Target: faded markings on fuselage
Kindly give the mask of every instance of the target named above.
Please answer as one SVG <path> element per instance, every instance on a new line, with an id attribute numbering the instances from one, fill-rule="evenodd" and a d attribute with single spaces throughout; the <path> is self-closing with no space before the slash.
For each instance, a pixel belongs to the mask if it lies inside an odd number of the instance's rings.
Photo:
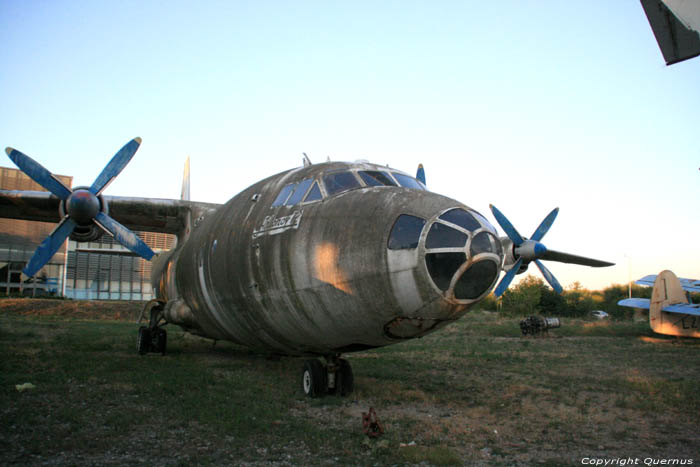
<path id="1" fill-rule="evenodd" d="M 291 229 L 298 229 L 303 214 L 303 210 L 299 211 L 295 211 L 287 216 L 276 217 L 275 215 L 266 216 L 262 224 L 259 228 L 253 230 L 252 238 L 255 239 L 264 235 L 275 235 Z"/>

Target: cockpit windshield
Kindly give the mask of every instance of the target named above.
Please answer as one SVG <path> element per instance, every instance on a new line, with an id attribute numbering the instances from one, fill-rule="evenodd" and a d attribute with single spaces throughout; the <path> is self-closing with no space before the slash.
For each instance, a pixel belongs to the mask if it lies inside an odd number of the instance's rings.
<path id="1" fill-rule="evenodd" d="M 360 184 L 354 175 L 350 172 L 334 172 L 325 175 L 323 178 L 328 196 L 330 196 L 354 189 L 360 188 Z"/>
<path id="2" fill-rule="evenodd" d="M 283 187 L 270 207 L 293 206 L 321 200 L 326 196 L 332 196 L 352 190 L 364 187 L 400 187 L 425 191 L 426 187 L 413 177 L 396 172 L 380 170 L 349 170 L 345 171 L 336 171 L 325 173 L 319 181 L 311 178 L 287 185 Z M 325 196 L 321 191 L 325 185 Z"/>
<path id="3" fill-rule="evenodd" d="M 359 171 L 358 173 L 366 185 L 371 187 L 374 186 L 397 186 L 397 184 L 386 172 L 380 171 Z"/>
<path id="4" fill-rule="evenodd" d="M 399 184 L 403 187 L 421 190 L 427 190 L 419 181 L 414 178 L 400 173 L 394 172 L 392 174 Z"/>

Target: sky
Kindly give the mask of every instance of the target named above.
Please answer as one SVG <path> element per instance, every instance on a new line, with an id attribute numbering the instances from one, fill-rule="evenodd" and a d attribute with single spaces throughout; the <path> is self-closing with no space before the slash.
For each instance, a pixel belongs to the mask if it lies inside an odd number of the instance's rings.
<path id="1" fill-rule="evenodd" d="M 197 1 L 0 1 L 0 146 L 14 146 L 55 173 L 74 176 L 73 185 L 90 185 L 116 151 L 135 135 L 144 138 L 137 155 L 104 194 L 179 199 L 184 161 L 190 155 L 192 200 L 221 203 L 262 178 L 301 165 L 303 151 L 314 161 L 366 159 L 414 174 L 419 162 L 425 165 L 428 188 L 472 207 L 496 224 L 488 205 L 495 204 L 526 237 L 555 206 L 560 208 L 559 216 L 543 241 L 548 248 L 615 262 L 615 267 L 596 269 L 549 262 L 548 267 L 565 287 L 576 281 L 593 290 L 670 269 L 682 277 L 700 278 L 700 215 L 700 57 L 666 67 L 639 0 L 457 2 L 453 1 Z M 0 165 L 14 167 L 9 158 Z M 539 274 L 533 264 L 528 273 Z"/>

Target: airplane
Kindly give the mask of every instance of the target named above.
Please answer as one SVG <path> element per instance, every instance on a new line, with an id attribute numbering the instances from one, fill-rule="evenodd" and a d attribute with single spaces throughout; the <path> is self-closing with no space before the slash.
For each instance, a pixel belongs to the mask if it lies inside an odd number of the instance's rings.
<path id="1" fill-rule="evenodd" d="M 667 335 L 700 338 L 700 304 L 694 304 L 689 301 L 689 293 L 700 293 L 700 280 L 679 278 L 670 270 L 665 270 L 657 275 L 648 275 L 634 282 L 639 285 L 653 286 L 651 299 L 635 298 L 630 298 L 618 301 L 618 305 L 632 308 L 649 310 L 650 326 L 654 332 Z"/>
<path id="2" fill-rule="evenodd" d="M 700 2 L 684 0 L 641 0 L 642 5 L 665 61 L 668 66 L 700 55 Z"/>
<path id="3" fill-rule="evenodd" d="M 303 166 L 273 175 L 247 188 L 222 205 L 189 201 L 189 172 L 183 182 L 183 200 L 169 200 L 104 196 L 104 188 L 123 170 L 142 142 L 135 137 L 115 155 L 90 187 L 66 188 L 41 165 L 16 149 L 6 148 L 7 155 L 22 171 L 50 192 L 0 191 L 1 217 L 60 222 L 38 248 L 24 270 L 27 277 L 35 274 L 68 238 L 85 242 L 107 232 L 129 250 L 153 262 L 152 283 L 156 297 L 143 308 L 150 325 L 138 328 L 137 353 L 165 353 L 167 337 L 164 324 L 175 324 L 188 332 L 215 340 L 226 340 L 275 354 L 316 357 L 305 361 L 300 384 L 304 393 L 314 398 L 328 394 L 349 395 L 355 386 L 352 368 L 342 354 L 390 345 L 425 336 L 457 320 L 492 291 L 502 271 L 507 271 L 494 293 L 501 295 L 516 275 L 534 261 L 552 287 L 561 293 L 562 287 L 540 260 L 604 267 L 612 263 L 549 250 L 541 242 L 559 212 L 557 207 L 544 219 L 530 239 L 523 237 L 494 205 L 490 209 L 507 235 L 503 238 L 483 215 L 458 201 L 426 190 L 424 168 L 419 166 L 416 179 L 402 171 L 363 161 L 312 164 L 305 154 Z M 130 229 L 172 233 L 177 236 L 177 246 L 156 256 Z"/>

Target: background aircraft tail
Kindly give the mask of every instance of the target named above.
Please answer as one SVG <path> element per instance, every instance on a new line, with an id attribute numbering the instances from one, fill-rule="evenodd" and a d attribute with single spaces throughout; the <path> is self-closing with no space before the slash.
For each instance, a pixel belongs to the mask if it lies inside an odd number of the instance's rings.
<path id="1" fill-rule="evenodd" d="M 669 270 L 664 270 L 657 277 L 654 283 L 649 309 L 649 313 L 650 325 L 653 331 L 662 334 L 681 336 L 697 336 L 697 329 L 687 329 L 678 323 L 680 316 L 675 313 L 664 312 L 663 309 L 669 305 L 684 304 L 688 304 L 688 300 L 685 292 L 682 287 L 681 282 L 673 272 Z"/>

